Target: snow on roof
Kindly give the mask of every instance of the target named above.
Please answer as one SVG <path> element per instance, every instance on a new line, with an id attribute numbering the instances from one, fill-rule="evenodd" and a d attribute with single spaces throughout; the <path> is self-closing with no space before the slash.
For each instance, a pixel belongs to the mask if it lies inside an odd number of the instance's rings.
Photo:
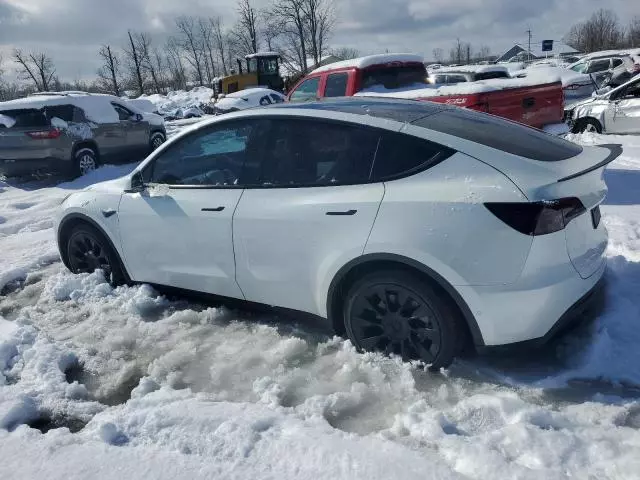
<path id="1" fill-rule="evenodd" d="M 110 103 L 114 102 L 122 104 L 122 100 L 115 96 L 99 94 L 87 94 L 83 92 L 81 93 L 62 94 L 56 93 L 35 95 L 23 98 L 0 103 L 0 112 L 9 110 L 20 109 L 41 109 L 47 106 L 68 105 L 74 105 L 82 109 L 89 120 L 96 123 L 114 123 L 119 121 L 118 115 Z M 136 113 L 142 113 L 134 105 L 128 107 Z"/>
<path id="2" fill-rule="evenodd" d="M 587 60 L 591 59 L 609 57 L 620 56 L 631 55 L 635 56 L 640 55 L 640 49 L 636 48 L 634 49 L 629 49 L 609 50 L 594 52 L 588 54 L 581 58 L 581 60 Z"/>
<path id="3" fill-rule="evenodd" d="M 592 84 L 593 81 L 589 75 L 575 72 L 566 68 L 550 66 L 539 66 L 537 67 L 524 69 L 516 72 L 512 72 L 512 76 L 522 78 L 528 78 L 539 83 L 551 83 L 559 78 L 563 85 L 563 87 L 573 84 Z"/>
<path id="4" fill-rule="evenodd" d="M 245 59 L 257 58 L 262 57 L 266 57 L 279 56 L 281 55 L 277 52 L 259 52 L 251 54 L 245 56 Z"/>
<path id="5" fill-rule="evenodd" d="M 548 76 L 542 81 L 536 75 L 528 78 L 504 79 L 495 79 L 443 85 L 415 84 L 414 88 L 387 89 L 380 85 L 375 86 L 357 93 L 356 96 L 390 97 L 395 98 L 412 99 L 416 99 L 440 96 L 450 96 L 467 95 L 518 88 L 533 86 L 561 81 L 559 77 Z"/>
<path id="6" fill-rule="evenodd" d="M 502 65 L 464 65 L 466 66 L 450 67 L 443 67 L 438 69 L 438 73 L 456 72 L 469 73 L 484 73 L 495 72 L 508 73 L 509 69 Z"/>
<path id="7" fill-rule="evenodd" d="M 332 70 L 347 68 L 357 68 L 361 69 L 376 65 L 398 62 L 414 62 L 423 63 L 424 61 L 423 56 L 412 54 L 401 53 L 397 54 L 383 54 L 367 56 L 333 63 L 320 67 L 312 71 L 311 74 Z"/>
<path id="8" fill-rule="evenodd" d="M 285 98 L 281 93 L 267 88 L 258 87 L 256 88 L 251 88 L 232 93 L 219 100 L 215 104 L 217 108 L 224 110 L 235 108 L 240 110 L 260 106 L 260 101 L 266 96 L 276 95 L 280 100 L 284 102 Z"/>

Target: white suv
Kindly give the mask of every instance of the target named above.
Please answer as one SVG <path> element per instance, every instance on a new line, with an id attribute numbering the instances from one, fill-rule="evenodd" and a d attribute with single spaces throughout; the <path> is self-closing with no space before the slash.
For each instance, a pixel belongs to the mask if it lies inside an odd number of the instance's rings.
<path id="1" fill-rule="evenodd" d="M 448 365 L 469 338 L 479 348 L 529 341 L 544 341 L 595 298 L 605 267 L 606 230 L 600 221 L 599 205 L 607 194 L 602 175 L 605 165 L 621 153 L 619 146 L 581 147 L 537 130 L 485 114 L 428 102 L 350 98 L 237 112 L 197 124 L 153 152 L 131 175 L 71 195 L 64 203 L 56 229 L 62 259 L 74 273 L 103 269 L 113 282 L 145 282 L 308 312 L 328 319 L 338 333 L 345 333 L 360 350 L 383 350 L 439 367 Z"/>

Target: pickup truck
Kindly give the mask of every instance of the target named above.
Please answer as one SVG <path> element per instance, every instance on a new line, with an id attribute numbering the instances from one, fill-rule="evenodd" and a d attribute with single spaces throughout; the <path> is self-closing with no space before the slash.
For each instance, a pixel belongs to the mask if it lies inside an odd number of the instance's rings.
<path id="1" fill-rule="evenodd" d="M 293 102 L 310 101 L 327 97 L 352 96 L 379 96 L 439 102 L 481 111 L 539 128 L 562 122 L 564 100 L 562 84 L 558 78 L 542 84 L 532 79 L 494 79 L 448 85 L 434 85 L 427 82 L 428 75 L 422 57 L 409 54 L 386 54 L 363 57 L 334 63 L 318 68 L 299 81 L 288 94 L 288 101 Z"/>

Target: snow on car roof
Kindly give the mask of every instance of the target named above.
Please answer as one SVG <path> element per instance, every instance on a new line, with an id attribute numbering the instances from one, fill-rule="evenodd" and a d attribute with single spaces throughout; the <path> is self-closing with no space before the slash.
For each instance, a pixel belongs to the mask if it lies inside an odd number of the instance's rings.
<path id="1" fill-rule="evenodd" d="M 456 84 L 435 85 L 425 84 L 417 85 L 413 88 L 387 89 L 380 85 L 377 85 L 357 93 L 356 96 L 373 96 L 409 99 L 415 99 L 439 96 L 447 96 L 466 95 L 517 88 L 533 86 L 544 84 L 560 82 L 560 77 L 547 76 L 543 82 L 538 78 L 534 76 L 529 78 L 499 79 L 484 80 L 473 82 L 464 82 Z"/>
<path id="2" fill-rule="evenodd" d="M 245 59 L 249 59 L 254 58 L 263 57 L 280 56 L 280 54 L 276 52 L 259 52 L 251 54 L 245 56 Z"/>
<path id="3" fill-rule="evenodd" d="M 223 98 L 242 98 L 253 95 L 263 94 L 270 94 L 274 93 L 280 96 L 284 96 L 279 92 L 268 88 L 258 87 L 253 88 L 249 88 L 228 94 Z"/>
<path id="4" fill-rule="evenodd" d="M 485 73 L 494 72 L 509 73 L 509 69 L 502 65 L 464 65 L 466 66 L 450 67 L 443 67 L 438 70 L 438 73 L 448 73 L 452 72 L 471 73 Z"/>
<path id="5" fill-rule="evenodd" d="M 512 72 L 512 76 L 520 78 L 529 78 L 538 81 L 538 83 L 551 83 L 559 78 L 564 86 L 567 86 L 571 84 L 592 84 L 593 82 L 590 75 L 576 72 L 563 67 L 545 66 L 539 66 L 532 68 L 530 67 L 516 72 Z"/>
<path id="6" fill-rule="evenodd" d="M 110 103 L 115 102 L 125 106 L 136 113 L 142 113 L 134 105 L 127 105 L 117 97 L 109 95 L 99 94 L 74 93 L 70 94 L 52 93 L 48 95 L 44 94 L 36 95 L 4 102 L 0 102 L 0 112 L 9 110 L 20 109 L 41 109 L 47 106 L 68 105 L 74 105 L 82 109 L 89 120 L 98 123 L 114 123 L 119 121 L 118 115 Z"/>
<path id="7" fill-rule="evenodd" d="M 640 49 L 636 48 L 630 49 L 608 50 L 603 51 L 593 52 L 586 55 L 579 60 L 581 61 L 594 59 L 601 58 L 612 57 L 630 55 L 640 55 Z"/>
<path id="8" fill-rule="evenodd" d="M 395 54 L 383 54 L 367 56 L 348 60 L 331 63 L 320 67 L 312 71 L 311 74 L 339 69 L 348 68 L 357 68 L 361 69 L 376 65 L 398 62 L 412 62 L 423 63 L 424 61 L 423 57 L 419 55 L 402 53 Z"/>

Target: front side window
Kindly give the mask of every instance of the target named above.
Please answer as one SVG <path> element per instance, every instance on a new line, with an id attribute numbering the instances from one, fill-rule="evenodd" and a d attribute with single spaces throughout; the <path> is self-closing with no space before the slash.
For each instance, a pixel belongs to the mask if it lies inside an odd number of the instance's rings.
<path id="1" fill-rule="evenodd" d="M 369 181 L 372 164 L 379 138 L 377 131 L 353 125 L 296 118 L 272 120 L 272 126 L 261 166 L 259 167 L 258 182 L 261 186 L 282 187 L 321 186 L 364 183 Z"/>
<path id="2" fill-rule="evenodd" d="M 265 74 L 278 74 L 278 63 L 277 59 L 273 58 L 261 58 L 259 62 L 260 67 L 260 73 Z"/>
<path id="3" fill-rule="evenodd" d="M 135 114 L 123 106 L 119 104 L 115 103 L 112 103 L 113 108 L 114 108 L 118 115 L 120 121 L 124 121 L 132 119 L 130 118 Z"/>
<path id="4" fill-rule="evenodd" d="M 340 97 L 346 95 L 348 80 L 348 73 L 338 73 L 336 74 L 332 74 L 327 77 L 325 91 L 325 97 Z"/>
<path id="5" fill-rule="evenodd" d="M 158 156 L 153 163 L 149 165 L 143 174 L 146 183 L 189 186 L 216 186 L 221 187 L 238 185 L 245 158 L 253 152 L 252 139 L 256 138 L 259 122 L 249 122 L 243 121 L 225 125 L 215 126 L 205 130 L 196 132 L 182 139 Z"/>
<path id="6" fill-rule="evenodd" d="M 609 69 L 610 67 L 610 62 L 609 58 L 604 60 L 596 60 L 590 63 L 585 73 L 595 73 L 605 71 Z"/>
<path id="7" fill-rule="evenodd" d="M 311 78 L 304 81 L 293 91 L 290 98 L 290 102 L 303 102 L 312 101 L 317 99 L 318 90 L 320 81 L 320 77 L 314 77 L 316 78 Z"/>
<path id="8" fill-rule="evenodd" d="M 399 133 L 386 132 L 382 137 L 375 159 L 372 180 L 377 181 L 385 181 L 407 176 L 434 165 L 451 156 L 454 151 L 446 147 L 415 136 Z"/>

